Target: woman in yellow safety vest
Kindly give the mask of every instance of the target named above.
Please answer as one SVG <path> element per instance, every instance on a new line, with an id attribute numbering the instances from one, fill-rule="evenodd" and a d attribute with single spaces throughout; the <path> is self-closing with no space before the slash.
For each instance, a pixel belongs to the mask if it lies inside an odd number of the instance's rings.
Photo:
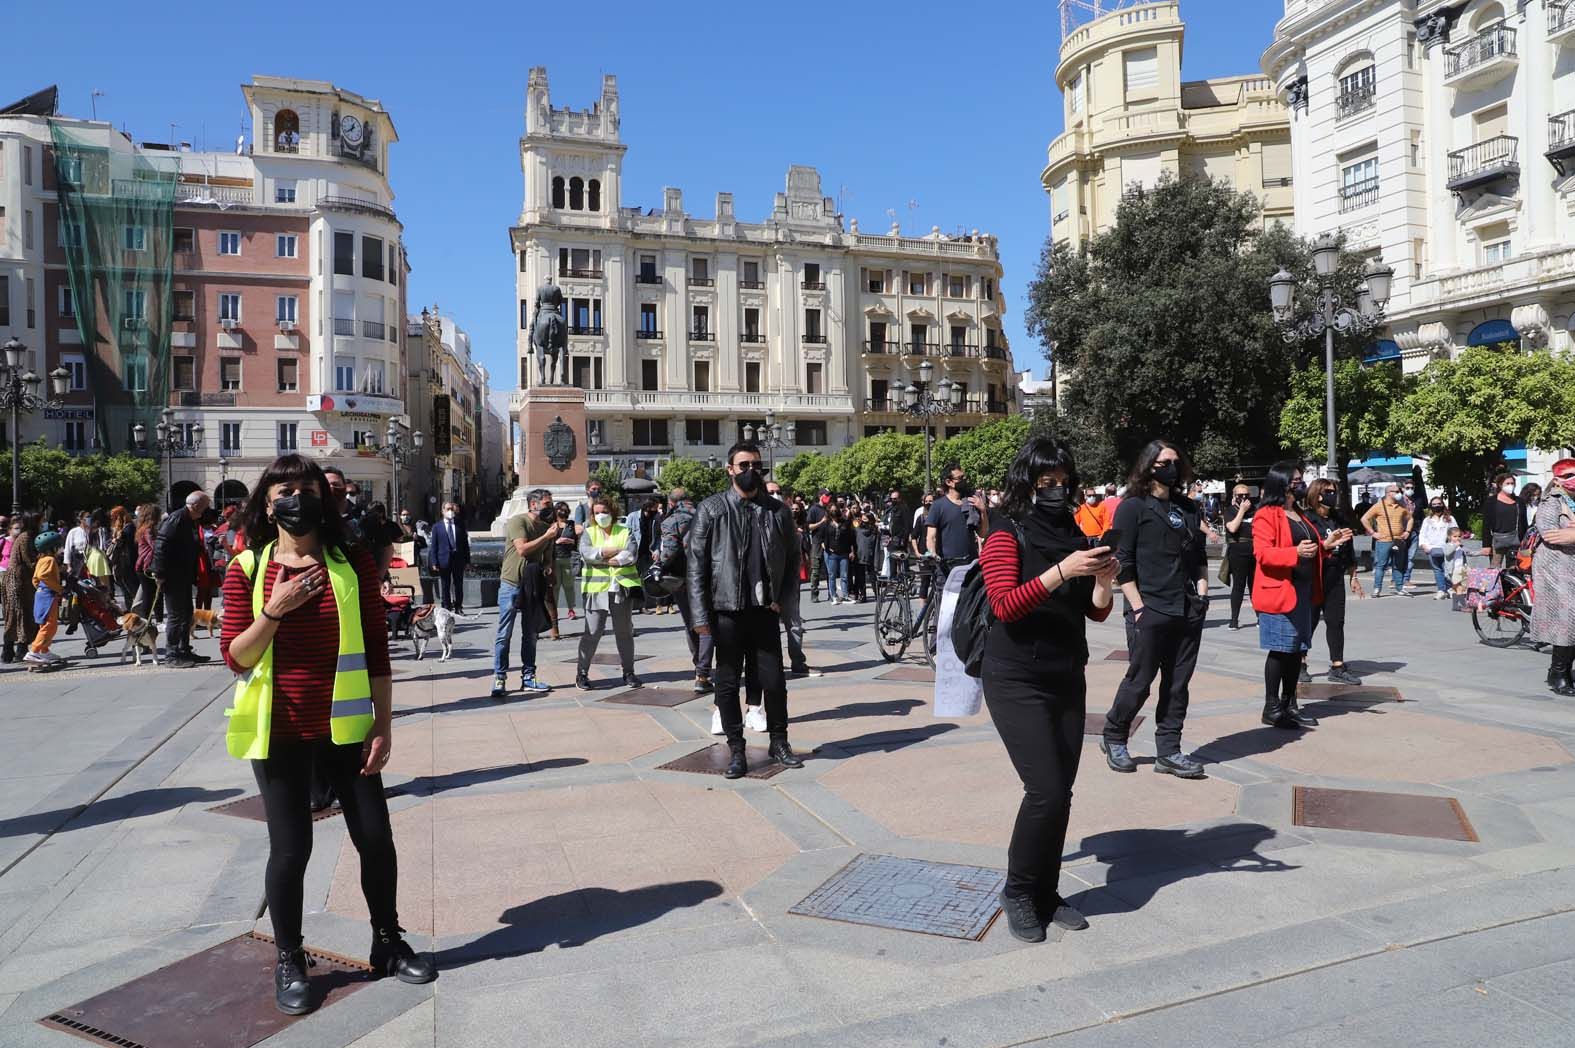
<path id="1" fill-rule="evenodd" d="M 582 690 L 590 690 L 589 668 L 610 618 L 626 687 L 639 688 L 642 684 L 634 672 L 634 648 L 631 599 L 642 588 L 637 566 L 637 550 L 632 531 L 618 520 L 619 507 L 613 496 L 604 493 L 595 497 L 590 506 L 591 514 L 581 533 L 579 549 L 583 564 L 581 589 L 586 615 L 586 624 L 578 648 L 576 686 Z"/>
<path id="2" fill-rule="evenodd" d="M 230 755 L 250 761 L 264 802 L 270 847 L 265 877 L 266 899 L 279 954 L 275 970 L 276 1005 L 285 1014 L 299 1015 L 313 1008 L 302 936 L 303 883 L 312 843 L 311 793 L 314 773 L 332 784 L 360 859 L 362 886 L 374 930 L 370 962 L 375 971 L 414 984 L 435 979 L 433 962 L 417 955 L 402 938 L 396 911 L 396 852 L 380 773 L 391 755 L 391 667 L 377 569 L 369 552 L 347 539 L 341 516 L 327 503 L 328 482 L 316 462 L 291 453 L 270 464 L 252 493 L 243 520 L 249 547 L 234 557 L 224 583 L 224 618 L 220 649 L 229 667 L 239 676 L 226 734 Z"/>

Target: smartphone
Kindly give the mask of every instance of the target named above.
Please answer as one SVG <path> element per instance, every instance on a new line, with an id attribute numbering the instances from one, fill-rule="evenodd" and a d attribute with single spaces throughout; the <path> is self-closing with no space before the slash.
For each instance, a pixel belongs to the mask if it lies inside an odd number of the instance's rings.
<path id="1" fill-rule="evenodd" d="M 1113 553 L 1118 547 L 1123 537 L 1120 529 L 1110 528 L 1103 535 L 1096 539 L 1091 539 L 1091 548 L 1108 547 Z"/>

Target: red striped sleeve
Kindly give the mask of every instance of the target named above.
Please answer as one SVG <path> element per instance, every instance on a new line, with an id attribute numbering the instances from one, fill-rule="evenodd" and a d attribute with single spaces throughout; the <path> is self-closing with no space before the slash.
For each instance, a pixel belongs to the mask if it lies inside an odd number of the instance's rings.
<path id="1" fill-rule="evenodd" d="M 992 613 L 998 621 L 1014 622 L 1023 618 L 1048 598 L 1050 593 L 1036 577 L 1025 582 L 1019 582 L 1020 564 L 1020 553 L 1015 536 L 1007 529 L 992 531 L 984 544 L 980 560 L 987 595 Z"/>

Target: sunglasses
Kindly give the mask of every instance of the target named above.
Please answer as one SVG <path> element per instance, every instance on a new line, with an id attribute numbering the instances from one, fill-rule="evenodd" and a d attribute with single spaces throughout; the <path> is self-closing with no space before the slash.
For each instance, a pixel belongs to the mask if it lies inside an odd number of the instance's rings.
<path id="1" fill-rule="evenodd" d="M 747 460 L 734 463 L 734 469 L 740 472 L 753 471 L 757 471 L 762 473 L 766 472 L 765 464 L 758 460 Z"/>

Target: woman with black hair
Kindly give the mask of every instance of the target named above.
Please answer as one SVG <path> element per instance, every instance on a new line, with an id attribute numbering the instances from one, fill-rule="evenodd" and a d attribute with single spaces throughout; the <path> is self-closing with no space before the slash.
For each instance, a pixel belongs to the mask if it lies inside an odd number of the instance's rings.
<path id="1" fill-rule="evenodd" d="M 1264 724 L 1288 730 L 1317 726 L 1316 719 L 1299 711 L 1295 697 L 1303 658 L 1311 643 L 1315 607 L 1325 600 L 1323 565 L 1325 552 L 1319 530 L 1298 508 L 1296 491 L 1303 472 L 1293 461 L 1276 462 L 1263 481 L 1254 528 L 1254 548 L 1258 566 L 1254 580 L 1253 606 L 1258 618 L 1260 649 L 1266 651 Z"/>
<path id="2" fill-rule="evenodd" d="M 1362 681 L 1348 669 L 1344 660 L 1346 596 L 1346 579 L 1356 572 L 1356 561 L 1352 544 L 1353 529 L 1345 525 L 1340 509 L 1338 487 L 1333 480 L 1318 478 L 1308 486 L 1303 505 L 1305 520 L 1316 528 L 1327 557 L 1323 572 L 1323 602 L 1313 607 L 1312 629 L 1314 634 L 1321 619 L 1326 625 L 1326 638 L 1330 662 L 1328 680 L 1335 684 L 1360 685 Z M 1312 678 L 1306 670 L 1306 653 L 1303 653 L 1299 683 L 1310 683 Z"/>
<path id="3" fill-rule="evenodd" d="M 1127 748 L 1132 723 L 1147 700 L 1155 677 L 1159 676 L 1159 696 L 1155 713 L 1156 772 L 1189 779 L 1205 778 L 1201 763 L 1181 752 L 1181 736 L 1208 603 L 1207 559 L 1198 506 L 1182 494 L 1193 474 L 1181 451 L 1168 441 L 1153 440 L 1140 452 L 1112 525 L 1119 534 L 1117 552 L 1121 565 L 1118 581 L 1126 601 L 1130 640 L 1128 669 L 1109 710 L 1100 746 L 1111 770 L 1134 773 L 1138 767 Z"/>
<path id="4" fill-rule="evenodd" d="M 1112 604 L 1112 583 L 1120 566 L 1106 546 L 1093 549 L 1073 519 L 1081 492 L 1071 450 L 1050 437 L 1035 437 L 1024 446 L 1009 469 L 1004 509 L 1011 522 L 990 532 L 979 561 L 995 626 L 987 632 L 982 672 L 983 696 L 1025 790 L 1009 847 L 1008 870 L 1001 901 L 1013 936 L 1028 942 L 1044 941 L 1047 921 L 1072 931 L 1088 927 L 1085 919 L 1058 895 L 1058 879 L 1085 722 L 1087 645 L 1084 620 L 1104 621 Z"/>
<path id="5" fill-rule="evenodd" d="M 233 757 L 250 760 L 263 799 L 270 846 L 264 885 L 278 953 L 275 971 L 276 1006 L 287 1014 L 302 1014 L 312 1007 L 302 935 L 303 883 L 312 844 L 312 774 L 316 762 L 331 780 L 360 859 L 362 885 L 374 932 L 369 962 L 377 973 L 420 984 L 436 978 L 431 961 L 417 956 L 400 935 L 396 909 L 397 860 L 381 776 L 391 752 L 391 672 L 378 569 L 365 547 L 349 544 L 342 517 L 328 508 L 329 484 L 316 462 L 291 453 L 270 464 L 252 492 L 243 521 L 249 548 L 236 555 L 224 582 L 224 620 L 220 648 L 228 667 L 240 677 L 228 723 L 226 746 Z"/>
<path id="6" fill-rule="evenodd" d="M 1231 493 L 1231 507 L 1224 522 L 1225 538 L 1225 555 L 1230 583 L 1230 616 L 1228 628 L 1234 631 L 1240 629 L 1239 616 L 1244 598 L 1250 590 L 1250 586 L 1255 567 L 1252 550 L 1252 524 L 1255 508 L 1250 489 L 1245 483 L 1239 482 L 1233 485 Z"/>

